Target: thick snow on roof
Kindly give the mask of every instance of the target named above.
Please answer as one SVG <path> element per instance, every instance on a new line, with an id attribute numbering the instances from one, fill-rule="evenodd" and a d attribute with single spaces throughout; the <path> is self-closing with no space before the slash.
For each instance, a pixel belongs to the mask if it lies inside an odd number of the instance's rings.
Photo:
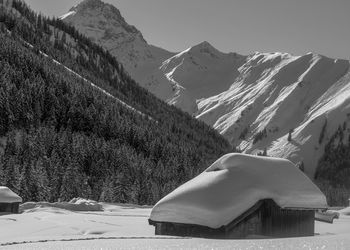
<path id="1" fill-rule="evenodd" d="M 207 226 L 213 228 L 218 228 L 231 222 L 245 211 L 253 206 L 259 201 L 265 199 L 273 199 L 281 208 L 306 208 L 310 209 L 327 207 L 326 198 L 322 193 L 305 174 L 300 171 L 294 164 L 287 160 L 277 158 L 263 157 L 232 153 L 225 155 L 219 159 L 201 174 L 178 188 L 158 202 L 154 207 L 149 218 L 153 221 L 192 224 Z"/>
<path id="2" fill-rule="evenodd" d="M 0 186 L 0 203 L 11 203 L 22 202 L 22 198 L 20 197 L 8 188 L 3 186 Z"/>

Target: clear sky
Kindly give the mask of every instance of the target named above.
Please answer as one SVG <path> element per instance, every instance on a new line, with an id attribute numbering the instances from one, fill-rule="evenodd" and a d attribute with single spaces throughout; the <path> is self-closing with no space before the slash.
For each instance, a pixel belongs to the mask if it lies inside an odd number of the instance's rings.
<path id="1" fill-rule="evenodd" d="M 332 57 L 350 59 L 350 0 L 104 0 L 118 8 L 128 23 L 134 25 L 141 31 L 148 42 L 172 51 L 180 51 L 206 40 L 220 50 L 226 52 L 234 52 L 245 54 L 257 51 L 266 52 L 287 52 L 298 55 L 303 54 L 310 51 Z M 59 16 L 65 13 L 73 6 L 80 2 L 79 0 L 25 0 L 32 8 L 45 14 Z"/>

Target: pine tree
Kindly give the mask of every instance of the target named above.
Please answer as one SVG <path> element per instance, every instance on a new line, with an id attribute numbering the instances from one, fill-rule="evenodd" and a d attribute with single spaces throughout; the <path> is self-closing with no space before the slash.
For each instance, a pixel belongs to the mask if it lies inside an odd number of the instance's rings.
<path id="1" fill-rule="evenodd" d="M 16 161 L 16 157 L 14 156 L 10 156 L 10 157 L 6 159 L 3 157 L 0 159 L 3 161 L 1 177 L 2 180 L 1 183 L 9 188 L 13 191 L 17 193 L 19 193 L 19 181 L 20 171 L 19 166 Z"/>
<path id="2" fill-rule="evenodd" d="M 38 188 L 36 184 L 37 178 L 33 173 L 32 171 L 33 167 L 32 162 L 24 165 L 20 174 L 20 176 L 18 184 L 19 193 L 20 193 L 23 200 L 26 201 L 38 201 Z"/>
<path id="3" fill-rule="evenodd" d="M 33 176 L 35 176 L 36 181 L 35 183 L 37 191 L 36 201 L 49 201 L 51 192 L 48 174 L 47 175 L 47 170 L 44 165 L 45 163 L 40 159 L 39 158 L 35 164 L 33 171 Z"/>
<path id="4" fill-rule="evenodd" d="M 62 184 L 60 192 L 60 199 L 63 201 L 68 201 L 72 199 L 73 198 L 80 197 L 83 192 L 82 187 L 85 183 L 81 173 L 79 171 L 79 166 L 75 160 L 71 158 L 71 156 L 67 155 L 65 161 L 66 165 L 62 180 Z"/>
<path id="5" fill-rule="evenodd" d="M 288 136 L 288 140 L 289 142 L 292 141 L 292 134 L 294 131 L 294 129 L 290 129 L 289 132 Z"/>
<path id="6" fill-rule="evenodd" d="M 265 147 L 262 155 L 264 156 L 267 156 L 267 149 Z"/>
<path id="7" fill-rule="evenodd" d="M 328 119 L 326 119 L 321 131 L 319 139 L 319 144 L 322 144 L 326 131 L 328 121 L 326 120 Z"/>

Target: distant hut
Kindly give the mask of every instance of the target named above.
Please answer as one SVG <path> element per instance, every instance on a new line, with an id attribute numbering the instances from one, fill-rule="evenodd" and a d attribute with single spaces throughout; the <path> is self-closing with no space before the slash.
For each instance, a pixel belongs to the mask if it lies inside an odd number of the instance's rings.
<path id="1" fill-rule="evenodd" d="M 314 222 L 315 210 L 327 208 L 326 198 L 307 176 L 288 160 L 266 157 L 253 156 L 241 154 L 228 154 L 219 159 L 201 174 L 178 188 L 156 204 L 151 213 L 149 223 L 155 226 L 155 234 L 160 235 L 168 235 L 213 238 L 246 238 L 259 236 L 274 237 L 291 237 L 310 236 L 314 235 Z"/>
<path id="2" fill-rule="evenodd" d="M 0 186 L 0 214 L 3 213 L 19 213 L 19 205 L 22 201 L 22 198 L 20 197 L 8 188 L 3 186 Z"/>

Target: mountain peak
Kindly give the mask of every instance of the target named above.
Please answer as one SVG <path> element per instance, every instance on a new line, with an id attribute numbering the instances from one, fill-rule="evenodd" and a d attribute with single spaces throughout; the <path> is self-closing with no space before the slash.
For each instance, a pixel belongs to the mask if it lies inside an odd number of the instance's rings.
<path id="1" fill-rule="evenodd" d="M 102 6 L 106 4 L 104 3 L 100 0 L 84 0 L 77 5 L 71 8 L 70 11 L 74 11 L 81 10 L 88 8 L 90 9 L 102 7 Z"/>
<path id="2" fill-rule="evenodd" d="M 121 26 L 125 33 L 136 34 L 142 37 L 141 33 L 133 26 L 128 24 L 123 17 L 118 9 L 114 6 L 108 3 L 104 3 L 103 1 L 99 0 L 84 0 L 77 5 L 71 8 L 69 12 L 59 18 L 69 23 L 75 23 L 77 22 L 84 26 L 85 25 L 91 26 L 107 32 L 107 37 L 113 30 L 117 29 Z M 115 33 L 120 33 L 119 31 Z"/>
<path id="3" fill-rule="evenodd" d="M 90 16 L 91 12 L 102 14 L 107 20 L 116 20 L 123 23 L 126 23 L 125 19 L 122 16 L 119 10 L 114 6 L 112 4 L 106 3 L 100 0 L 84 0 L 75 6 L 70 9 L 70 13 L 76 13 L 84 15 L 85 14 Z"/>
<path id="4" fill-rule="evenodd" d="M 192 49 L 199 49 L 212 50 L 216 50 L 209 42 L 205 41 L 202 42 L 192 47 Z"/>
<path id="5" fill-rule="evenodd" d="M 111 4 L 98 0 L 84 0 L 74 7 L 66 14 L 60 17 L 63 21 L 73 26 L 87 37 L 107 50 L 118 59 L 119 62 L 122 63 L 127 72 L 135 78 L 135 80 L 140 80 L 144 79 L 142 67 L 150 67 L 149 65 L 159 60 L 163 60 L 173 55 L 170 52 L 150 46 L 144 38 L 142 34 L 137 28 L 132 25 L 128 24 L 121 14 L 119 10 Z"/>
<path id="6" fill-rule="evenodd" d="M 204 41 L 190 48 L 189 51 L 196 54 L 207 54 L 212 56 L 213 57 L 217 57 L 221 52 L 219 51 L 215 48 L 208 42 L 206 41 Z"/>
<path id="7" fill-rule="evenodd" d="M 189 51 L 191 52 L 203 54 L 208 54 L 214 57 L 225 55 L 227 55 L 235 57 L 242 57 L 242 56 L 236 53 L 230 52 L 231 53 L 226 53 L 222 52 L 217 49 L 207 41 L 204 41 L 190 48 Z"/>

